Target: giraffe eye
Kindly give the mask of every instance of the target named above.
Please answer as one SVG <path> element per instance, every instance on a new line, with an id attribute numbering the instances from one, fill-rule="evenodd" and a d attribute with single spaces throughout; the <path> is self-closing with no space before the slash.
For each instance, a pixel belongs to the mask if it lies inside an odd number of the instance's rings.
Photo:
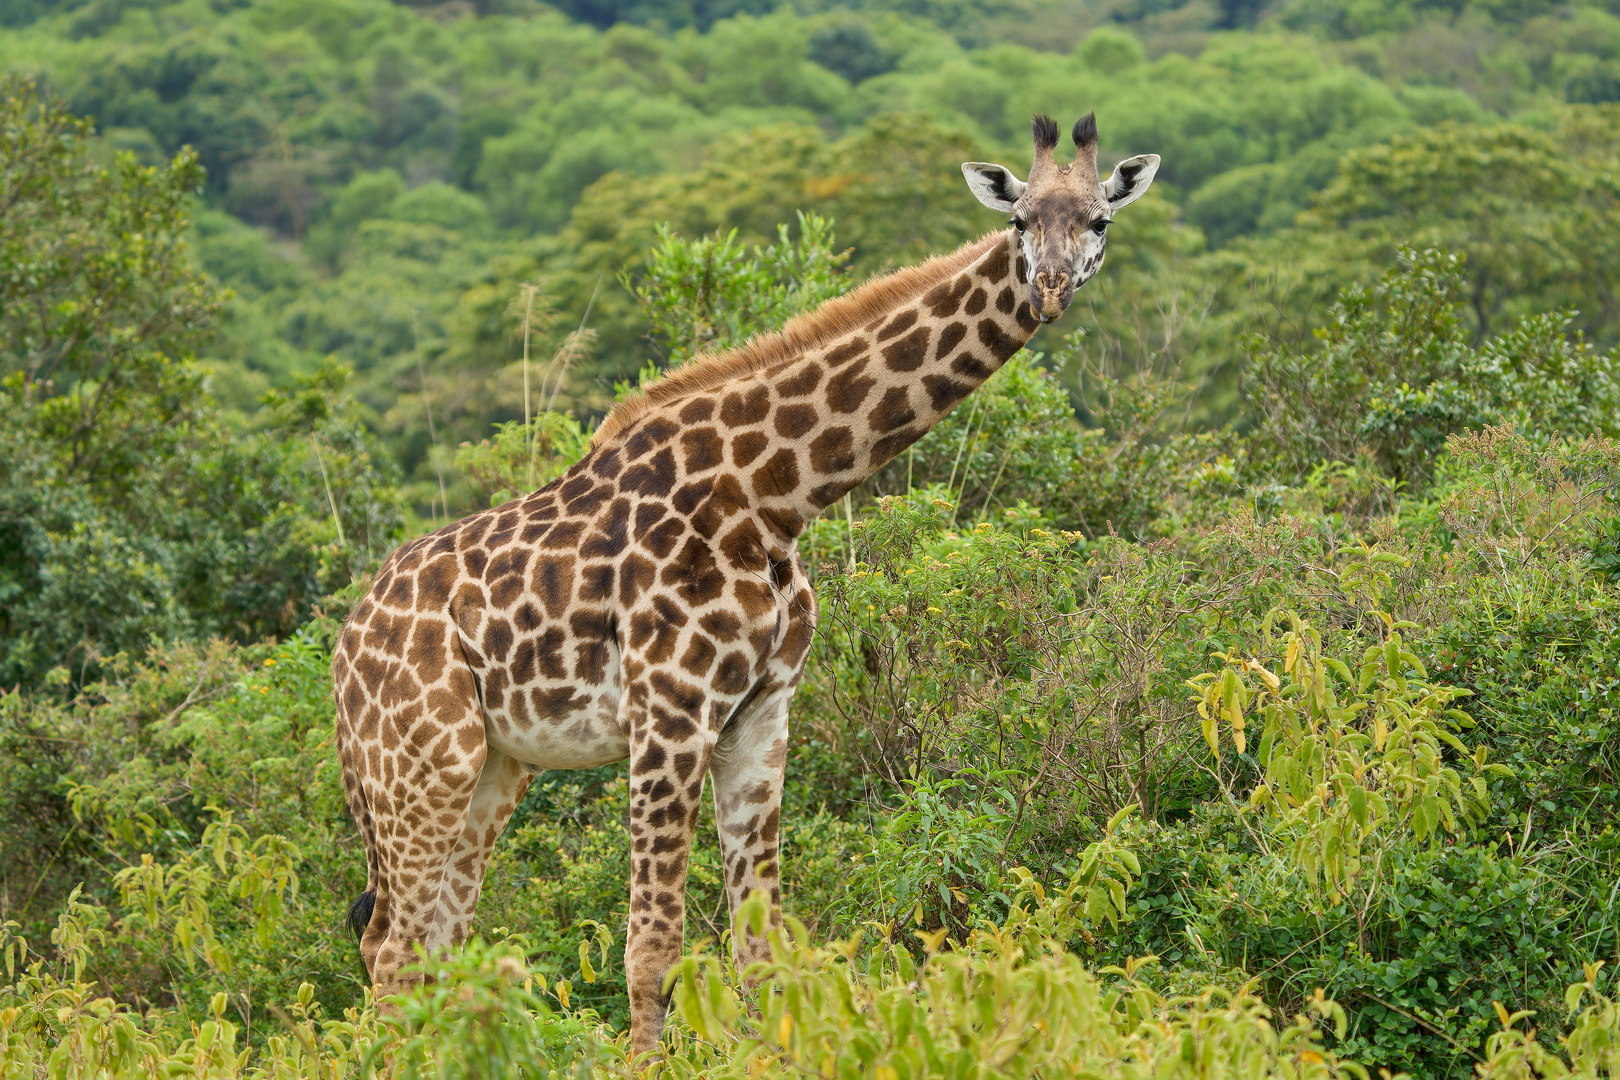
<path id="1" fill-rule="evenodd" d="M 1010 222 L 1021 236 L 1027 230 L 1027 222 L 1020 217 L 1014 217 Z"/>
<path id="2" fill-rule="evenodd" d="M 1092 225 L 1092 230 L 1099 235 L 1105 235 L 1107 227 L 1111 222 L 1107 219 L 1100 219 Z"/>

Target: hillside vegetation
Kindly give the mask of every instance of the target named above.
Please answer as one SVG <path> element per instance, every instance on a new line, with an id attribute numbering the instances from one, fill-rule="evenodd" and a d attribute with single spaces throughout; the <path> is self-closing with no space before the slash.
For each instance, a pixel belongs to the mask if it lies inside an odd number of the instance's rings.
<path id="1" fill-rule="evenodd" d="M 342 914 L 365 877 L 331 747 L 330 645 L 382 557 L 438 520 L 511 498 L 566 470 L 617 393 L 699 353 L 771 328 L 875 273 L 1000 225 L 962 190 L 960 160 L 1026 161 L 1028 112 L 1097 108 L 1106 157 L 1164 154 L 1162 181 L 1113 229 L 1108 262 L 1068 316 L 802 538 L 823 616 L 795 712 L 783 825 L 787 930 L 751 988 L 719 963 L 729 925 L 711 812 L 700 821 L 662 1076 L 1283 1077 L 1620 1077 L 1620 311 L 1616 304 L 1620 19 L 1604 5 L 875 3 L 859 9 L 589 2 L 571 6 L 8 1 L 1 14 L 0 115 L 0 821 L 0 1077 L 630 1075 L 622 950 L 630 860 L 622 766 L 539 776 L 495 852 L 472 946 L 431 962 L 435 984 L 379 1014 Z"/>
<path id="2" fill-rule="evenodd" d="M 1280 4 L 1017 0 L 832 6 L 602 4 L 557 12 L 539 5 L 405 6 L 383 0 L 45 4 L 13 0 L 0 13 L 0 69 L 32 73 L 100 128 L 102 155 L 126 151 L 150 166 L 192 146 L 206 177 L 192 248 L 202 267 L 237 294 L 217 337 L 202 347 L 215 394 L 239 412 L 333 357 L 353 369 L 365 418 L 405 468 L 411 504 L 426 516 L 444 471 L 455 507 L 472 506 L 452 464 L 454 447 L 522 414 L 518 294 L 522 282 L 541 281 L 539 357 L 584 324 L 598 335 L 571 365 L 557 403 L 593 418 L 656 350 L 621 277 L 636 278 L 659 223 L 688 238 L 735 228 L 742 244 L 765 243 L 801 209 L 835 219 L 858 276 L 942 250 L 1000 224 L 963 194 L 957 163 L 976 158 L 1027 167 L 1029 113 L 1098 110 L 1105 163 L 1146 151 L 1165 158 L 1152 198 L 1117 235 L 1107 274 L 1062 326 L 1092 330 L 1094 350 L 1141 365 L 1171 356 L 1210 386 L 1199 415 L 1213 425 L 1233 418 L 1242 335 L 1284 319 L 1302 335 L 1342 285 L 1373 279 L 1400 243 L 1441 244 L 1472 256 L 1470 318 L 1487 328 L 1527 311 L 1574 307 L 1581 327 L 1605 343 L 1616 337 L 1611 126 L 1565 104 L 1620 101 L 1620 19 L 1601 4 L 1499 3 Z M 1139 317 L 1173 302 L 1171 317 Z"/>

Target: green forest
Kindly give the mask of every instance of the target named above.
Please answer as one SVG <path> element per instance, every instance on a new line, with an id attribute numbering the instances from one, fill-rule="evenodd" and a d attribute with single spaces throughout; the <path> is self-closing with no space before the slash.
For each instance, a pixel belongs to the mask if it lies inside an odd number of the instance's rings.
<path id="1" fill-rule="evenodd" d="M 822 614 L 794 712 L 782 830 L 785 932 L 751 985 L 724 963 L 731 931 L 711 807 L 702 813 L 689 872 L 686 941 L 657 1075 L 1337 1080 L 1620 1076 L 1620 5 L 1536 0 L 590 0 L 0 0 L 0 992 L 0 1077 L 632 1076 L 623 957 L 630 858 L 624 765 L 538 776 L 495 851 L 471 945 L 430 962 L 430 985 L 380 1010 L 343 914 L 367 873 L 333 750 L 332 644 L 383 559 L 402 542 L 561 476 L 617 399 L 696 355 L 738 343 L 879 275 L 1003 226 L 962 184 L 964 160 L 1028 169 L 1030 114 L 1097 115 L 1103 170 L 1136 153 L 1163 156 L 1154 187 L 1113 225 L 1108 261 L 1065 314 L 919 442 L 813 524 L 799 544 Z"/>

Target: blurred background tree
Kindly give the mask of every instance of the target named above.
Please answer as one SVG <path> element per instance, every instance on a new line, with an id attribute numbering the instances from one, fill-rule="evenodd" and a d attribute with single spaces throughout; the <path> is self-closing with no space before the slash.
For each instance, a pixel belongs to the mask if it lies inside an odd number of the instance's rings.
<path id="1" fill-rule="evenodd" d="M 6 271 L 0 278 L 0 454 L 8 464 L 0 488 L 0 684 L 37 684 L 54 668 L 83 683 L 120 652 L 143 652 L 152 641 L 222 636 L 245 642 L 291 634 L 322 596 L 345 585 L 397 541 L 401 523 L 392 461 L 374 454 L 374 439 L 343 399 L 348 370 L 332 363 L 267 396 L 252 426 L 224 412 L 209 393 L 207 372 L 193 360 L 228 295 L 194 266 L 187 244 L 190 199 L 204 177 L 195 155 L 185 151 L 163 166 L 143 165 L 125 151 L 110 171 L 95 162 L 87 124 L 18 77 L 0 85 L 0 246 Z"/>
<path id="2" fill-rule="evenodd" d="M 594 349 L 574 365 L 556 400 L 588 427 L 657 352 L 644 311 L 619 282 L 639 279 L 660 225 L 687 239 L 731 232 L 744 248 L 772 243 L 799 210 L 836 220 L 856 278 L 945 249 L 999 224 L 964 195 L 956 164 L 968 158 L 1026 162 L 1028 114 L 1098 109 L 1105 164 L 1145 150 L 1165 157 L 1158 185 L 1114 235 L 1108 267 L 1051 337 L 1087 330 L 1078 351 L 1042 348 L 1089 426 L 1081 369 L 1157 373 L 1192 385 L 1188 422 L 1207 431 L 1242 422 L 1243 337 L 1259 330 L 1307 349 L 1340 288 L 1377 280 L 1403 243 L 1463 253 L 1465 316 L 1475 345 L 1529 313 L 1561 308 L 1599 348 L 1620 338 L 1613 279 L 1615 113 L 1620 101 L 1620 19 L 1604 4 L 1373 3 L 1313 5 L 1163 0 L 918 0 L 593 3 L 556 9 L 520 0 L 490 0 L 455 9 L 368 0 L 261 0 L 225 6 L 15 1 L 0 8 L 0 70 L 32 73 L 100 131 L 87 152 L 115 174 L 117 153 L 162 169 L 188 146 L 200 176 L 189 257 L 236 297 L 193 347 L 222 407 L 251 418 L 267 389 L 288 389 L 332 357 L 352 368 L 356 413 L 401 467 L 407 505 L 434 520 L 442 472 L 459 509 L 478 501 L 457 479 L 452 448 L 523 416 L 514 298 L 524 283 L 543 280 L 557 316 L 533 350 L 548 357 L 589 313 Z"/>

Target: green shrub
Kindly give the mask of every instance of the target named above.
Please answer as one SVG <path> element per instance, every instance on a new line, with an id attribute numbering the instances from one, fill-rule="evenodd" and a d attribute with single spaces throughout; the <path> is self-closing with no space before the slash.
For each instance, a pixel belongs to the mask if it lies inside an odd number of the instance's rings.
<path id="1" fill-rule="evenodd" d="M 636 280 L 624 277 L 624 283 L 638 301 L 669 367 L 675 367 L 702 353 L 724 351 L 759 333 L 775 330 L 793 316 L 815 308 L 848 290 L 851 283 L 846 270 L 850 252 L 836 250 L 832 222 L 815 214 L 797 214 L 798 236 L 791 239 L 787 224 L 777 225 L 778 242 L 749 251 L 736 240 L 736 230 L 685 241 L 661 224 L 643 276 Z"/>
<path id="2" fill-rule="evenodd" d="M 1202 668 L 1207 647 L 1193 629 L 1221 588 L 1197 581 L 1178 560 L 1110 538 L 1089 549 L 1080 533 L 1053 531 L 1035 511 L 1013 508 L 963 534 L 950 529 L 951 503 L 934 492 L 912 498 L 890 497 L 854 529 L 853 562 L 837 547 L 836 530 L 824 527 L 812 544 L 823 564 L 819 587 L 823 610 L 814 663 L 826 672 L 831 705 L 870 740 L 869 768 L 892 783 L 971 770 L 1009 789 L 1008 813 L 1061 849 L 1063 832 L 1079 819 L 1103 820 L 1130 801 L 1154 817 L 1202 790 L 1204 782 L 1177 764 L 1197 730 L 1184 722 L 1190 710 L 1182 682 Z"/>
<path id="3" fill-rule="evenodd" d="M 366 1065 L 390 1064 L 392 1074 L 411 1080 L 421 1078 L 556 1076 L 565 1070 L 582 1073 L 598 1054 L 595 1038 L 599 1030 L 592 1013 L 570 1012 L 567 983 L 549 986 L 526 965 L 522 948 L 509 944 L 487 945 L 475 939 L 451 958 L 421 961 L 430 976 L 428 984 L 403 999 L 397 1015 L 384 1019 L 387 1036 L 372 1045 Z M 554 1010 L 546 999 L 548 990 L 562 1008 Z"/>
<path id="4" fill-rule="evenodd" d="M 475 444 L 463 443 L 454 460 L 455 469 L 490 507 L 501 505 L 545 485 L 562 474 L 584 454 L 589 444 L 589 435 L 572 416 L 545 410 L 526 425 L 516 420 L 498 425 L 494 435 Z"/>
<path id="5" fill-rule="evenodd" d="M 393 464 L 375 454 L 375 443 L 343 393 L 347 370 L 331 363 L 266 400 L 258 432 L 247 433 L 210 398 L 203 370 L 192 361 L 228 296 L 191 265 L 186 238 L 191 200 L 204 177 L 195 155 L 185 150 L 163 167 L 141 165 L 125 154 L 111 173 L 94 164 L 89 126 L 14 77 L 0 84 L 0 249 L 7 270 L 0 278 L 0 453 L 9 465 L 0 482 L 0 684 L 38 686 L 59 666 L 80 686 L 118 653 L 142 654 L 151 642 L 228 636 L 243 643 L 289 635 L 309 617 L 316 603 L 377 561 L 400 537 Z"/>
<path id="6" fill-rule="evenodd" d="M 1264 457 L 1263 472 L 1280 477 L 1305 474 L 1319 461 L 1351 462 L 1365 446 L 1387 475 L 1413 488 L 1425 485 L 1448 435 L 1511 421 L 1540 432 L 1574 436 L 1613 432 L 1620 398 L 1614 353 L 1600 353 L 1568 329 L 1573 316 L 1536 315 L 1524 319 L 1505 333 L 1479 341 L 1463 319 L 1464 263 L 1460 257 L 1433 250 L 1402 250 L 1399 263 L 1373 289 L 1343 289 L 1327 326 L 1317 332 L 1323 347 L 1308 351 L 1256 341 L 1248 375 L 1249 421 L 1258 436 L 1250 452 Z"/>
<path id="7" fill-rule="evenodd" d="M 773 959 L 755 971 L 763 983 L 755 1011 L 745 1010 L 717 960 L 705 953 L 688 957 L 674 973 L 677 1007 L 693 1034 L 678 1041 L 668 1067 L 677 1075 L 740 1076 L 819 1074 L 840 1077 L 958 1076 L 1024 1077 L 1029 1075 L 1319 1077 L 1364 1073 L 1323 1048 L 1315 1021 L 1303 1015 L 1288 1024 L 1274 1024 L 1271 1011 L 1247 991 L 1166 998 L 1141 979 L 1151 962 L 1129 961 L 1106 970 L 1107 983 L 1086 969 L 1058 943 L 1075 927 L 1070 890 L 1049 893 L 1033 882 L 999 927 L 974 932 L 961 947 L 947 951 L 936 948 L 943 933 L 923 934 L 928 953 L 920 963 L 898 942 L 882 939 L 870 949 L 855 941 L 813 946 L 798 926 L 773 941 Z M 1343 1019 L 1330 1002 L 1316 1001 L 1314 1011 L 1336 1023 Z"/>
<path id="8" fill-rule="evenodd" d="M 1342 1054 L 1367 1065 L 1424 1077 L 1468 1076 L 1497 1020 L 1493 1003 L 1536 1011 L 1543 1030 L 1560 1028 L 1569 1018 L 1560 1006 L 1563 988 L 1580 973 L 1573 921 L 1559 882 L 1536 868 L 1481 847 L 1422 845 L 1408 840 L 1386 854 L 1386 870 L 1375 886 L 1333 903 L 1322 903 L 1300 877 L 1271 861 L 1256 858 L 1231 867 L 1225 882 L 1209 882 L 1200 913 L 1187 926 L 1222 963 L 1259 980 L 1267 1000 L 1284 1003 L 1304 1002 L 1318 987 L 1345 1007 L 1350 1025 L 1336 1046 Z"/>

